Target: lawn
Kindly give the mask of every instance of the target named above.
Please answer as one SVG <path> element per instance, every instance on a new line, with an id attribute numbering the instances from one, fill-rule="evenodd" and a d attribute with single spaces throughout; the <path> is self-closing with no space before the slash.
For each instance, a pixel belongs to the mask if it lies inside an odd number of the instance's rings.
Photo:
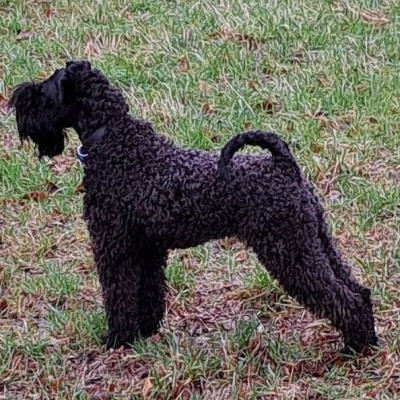
<path id="1" fill-rule="evenodd" d="M 220 400 L 247 399 L 400 399 L 400 3 L 396 0 L 363 0 L 343 1 L 295 0 L 147 1 L 0 0 L 0 400 L 31 399 L 205 399 Z M 15 84 L 31 79 L 43 79 L 70 59 L 88 59 L 124 92 L 132 114 L 151 121 L 157 130 L 183 146 L 218 150 L 233 134 L 251 127 L 277 131 L 288 141 L 305 175 L 311 179 L 324 205 L 337 244 L 359 280 L 372 290 L 380 347 L 361 357 L 341 357 L 341 338 L 326 320 L 317 320 L 285 293 L 258 263 L 254 255 L 232 238 L 181 251 L 171 251 L 166 273 L 168 280 L 167 310 L 160 333 L 125 350 L 104 351 L 99 342 L 106 323 L 86 229 L 82 219 L 81 166 L 75 162 L 74 149 L 78 143 L 73 133 L 64 155 L 39 162 L 32 148 L 19 144 L 14 117 L 8 114 L 7 101 Z"/>

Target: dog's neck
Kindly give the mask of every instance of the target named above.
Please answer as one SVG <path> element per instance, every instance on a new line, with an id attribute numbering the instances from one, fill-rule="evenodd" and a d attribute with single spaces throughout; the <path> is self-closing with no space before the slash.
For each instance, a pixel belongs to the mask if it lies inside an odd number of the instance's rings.
<path id="1" fill-rule="evenodd" d="M 107 129 L 105 125 L 103 125 L 97 129 L 85 138 L 85 140 L 81 142 L 84 149 L 88 150 L 89 151 L 92 146 L 98 141 L 102 139 L 102 138 L 105 134 Z"/>
<path id="2" fill-rule="evenodd" d="M 129 109 L 120 91 L 109 84 L 105 77 L 94 70 L 89 70 L 76 75 L 75 79 L 75 91 L 76 95 L 71 114 L 72 126 L 77 133 L 83 146 L 89 146 L 92 139 L 100 128 L 108 126 L 115 126 L 114 121 L 116 123 L 128 113 Z M 96 92 L 97 99 L 93 99 L 93 92 Z"/>
<path id="3" fill-rule="evenodd" d="M 85 164 L 87 155 L 88 155 L 91 148 L 96 142 L 100 141 L 106 132 L 106 126 L 102 126 L 96 130 L 90 135 L 86 138 L 84 142 L 78 147 L 76 151 L 76 155 L 77 159 L 81 162 L 84 167 Z"/>
<path id="4" fill-rule="evenodd" d="M 84 147 L 88 149 L 99 139 L 105 135 L 107 123 L 103 123 L 89 124 L 76 124 L 72 126 L 78 135 L 81 143 Z"/>

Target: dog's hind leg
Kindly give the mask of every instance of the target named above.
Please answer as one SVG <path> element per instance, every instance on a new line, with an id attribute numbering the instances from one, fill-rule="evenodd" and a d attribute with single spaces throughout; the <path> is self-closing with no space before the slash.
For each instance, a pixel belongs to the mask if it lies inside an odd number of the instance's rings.
<path id="1" fill-rule="evenodd" d="M 375 333 L 373 313 L 373 308 L 371 300 L 371 292 L 369 288 L 363 286 L 357 282 L 352 273 L 350 266 L 344 263 L 340 254 L 333 242 L 333 240 L 329 232 L 327 223 L 324 217 L 324 213 L 321 205 L 317 202 L 316 211 L 318 219 L 318 236 L 321 242 L 322 249 L 326 256 L 337 279 L 345 285 L 352 291 L 360 294 L 364 302 L 364 306 L 367 311 L 365 312 L 366 323 L 369 328 L 370 334 L 369 344 L 374 345 L 378 344 L 378 340 Z"/>
<path id="2" fill-rule="evenodd" d="M 146 251 L 143 251 L 141 262 L 142 263 L 138 301 L 139 327 L 139 335 L 143 337 L 147 337 L 157 332 L 164 313 L 164 298 L 166 290 L 164 272 L 166 261 L 166 251 L 161 251 L 155 248 L 150 248 Z"/>
<path id="3" fill-rule="evenodd" d="M 315 208 L 315 213 L 317 217 L 318 221 L 318 236 L 321 242 L 322 248 L 324 252 L 328 258 L 332 268 L 337 278 L 343 281 L 344 285 L 345 284 L 357 292 L 360 287 L 355 280 L 351 272 L 351 268 L 343 262 L 339 253 L 334 244 L 331 236 L 329 232 L 328 226 L 324 216 L 324 212 L 322 207 L 316 198 L 315 201 L 316 201 Z"/>
<path id="4" fill-rule="evenodd" d="M 280 283 L 287 292 L 312 312 L 319 317 L 328 318 L 338 330 L 342 332 L 346 345 L 359 353 L 371 342 L 370 338 L 372 333 L 366 323 L 366 319 L 373 318 L 370 310 L 366 307 L 360 294 L 351 290 L 338 279 L 331 268 L 328 260 L 321 248 L 318 238 L 308 238 L 299 243 L 299 239 L 288 233 L 284 239 L 265 240 L 265 238 L 253 239 L 250 244 L 256 253 L 260 261 Z"/>
<path id="5" fill-rule="evenodd" d="M 319 200 L 315 194 L 310 184 L 306 184 L 307 188 L 311 196 L 310 200 L 313 204 L 314 210 L 318 223 L 318 236 L 321 242 L 322 248 L 329 260 L 331 266 L 337 278 L 339 279 L 350 288 L 355 291 L 361 292 L 365 289 L 368 290 L 357 283 L 352 274 L 351 269 L 348 265 L 343 262 L 339 252 L 336 247 L 328 228 L 328 224 L 325 217 L 325 213 Z"/>

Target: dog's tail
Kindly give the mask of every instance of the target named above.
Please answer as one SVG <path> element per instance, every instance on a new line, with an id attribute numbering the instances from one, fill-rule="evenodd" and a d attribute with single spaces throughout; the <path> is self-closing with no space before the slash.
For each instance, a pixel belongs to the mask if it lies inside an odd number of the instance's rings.
<path id="1" fill-rule="evenodd" d="M 294 161 L 293 157 L 286 142 L 281 139 L 276 133 L 257 130 L 253 130 L 238 134 L 226 143 L 222 149 L 220 158 L 218 162 L 218 173 L 221 177 L 226 178 L 229 176 L 227 167 L 235 152 L 241 149 L 246 145 L 260 146 L 263 149 L 267 149 L 271 152 L 272 156 Z"/>

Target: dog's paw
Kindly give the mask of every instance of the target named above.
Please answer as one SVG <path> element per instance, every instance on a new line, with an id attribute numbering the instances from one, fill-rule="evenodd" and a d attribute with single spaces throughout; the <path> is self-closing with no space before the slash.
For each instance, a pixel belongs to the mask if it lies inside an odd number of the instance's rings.
<path id="1" fill-rule="evenodd" d="M 159 322 L 155 322 L 157 323 L 149 324 L 150 323 L 145 324 L 141 324 L 140 328 L 139 329 L 139 334 L 138 336 L 142 338 L 147 338 L 157 333 L 159 329 L 160 325 Z"/>
<path id="2" fill-rule="evenodd" d="M 339 353 L 342 357 L 347 358 L 352 358 L 357 356 L 360 352 L 353 349 L 353 347 L 348 345 L 345 345 L 345 347 L 341 349 Z"/>
<path id="3" fill-rule="evenodd" d="M 120 333 L 110 330 L 103 334 L 102 339 L 101 341 L 103 346 L 108 350 L 109 349 L 114 349 L 122 347 L 127 348 L 131 348 L 132 345 L 134 341 L 133 337 L 122 336 Z"/>
<path id="4" fill-rule="evenodd" d="M 378 347 L 378 342 L 376 336 L 375 336 L 368 341 L 364 342 L 365 341 L 359 342 L 349 341 L 345 342 L 345 347 L 341 350 L 341 354 L 345 356 L 350 356 L 361 355 L 365 356 L 370 355 L 374 348 Z"/>

